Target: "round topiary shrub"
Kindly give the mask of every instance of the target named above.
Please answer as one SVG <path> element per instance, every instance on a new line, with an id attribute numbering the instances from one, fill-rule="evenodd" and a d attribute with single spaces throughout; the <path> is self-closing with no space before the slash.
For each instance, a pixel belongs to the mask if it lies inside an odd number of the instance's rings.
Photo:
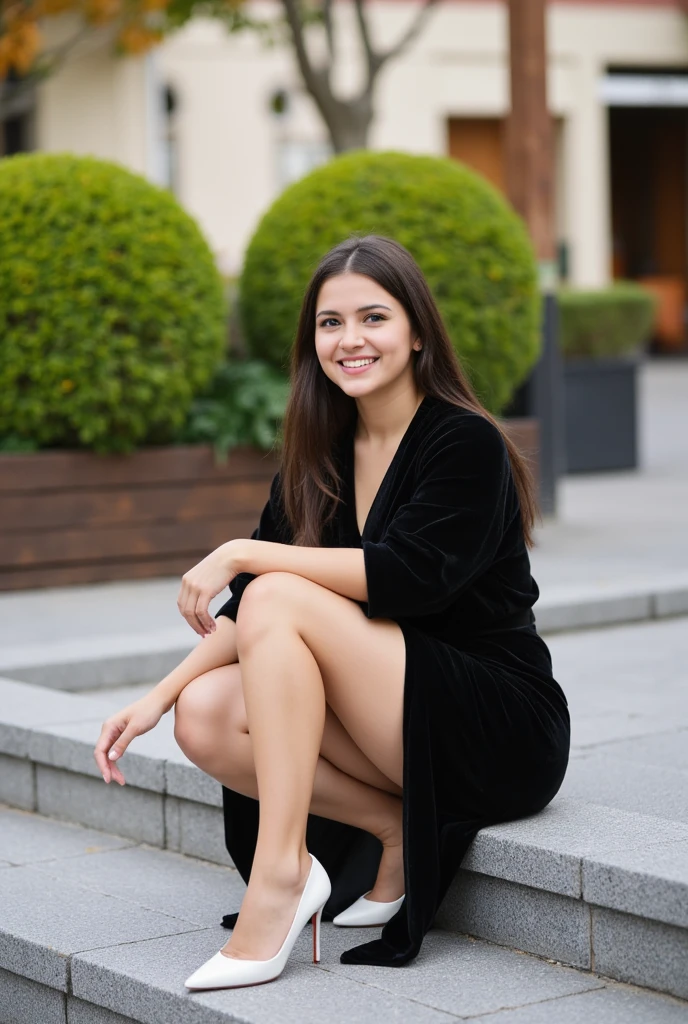
<path id="1" fill-rule="evenodd" d="M 113 163 L 65 154 L 26 154 L 0 161 L 0 437 L 34 441 L 39 446 L 83 446 L 101 452 L 125 452 L 143 442 L 166 442 L 182 426 L 195 394 L 203 387 L 222 358 L 225 345 L 225 304 L 222 282 L 208 246 L 195 222 L 168 192 Z"/>
<path id="2" fill-rule="evenodd" d="M 287 188 L 264 215 L 248 247 L 239 287 L 240 313 L 248 347 L 254 355 L 286 367 L 303 294 L 317 262 L 329 249 L 353 233 L 373 233 L 393 238 L 408 249 L 421 267 L 433 292 L 458 355 L 481 399 L 493 413 L 500 413 L 535 361 L 540 349 L 540 305 L 535 258 L 525 226 L 500 193 L 478 174 L 452 159 L 390 152 L 354 151 L 335 158 Z"/>

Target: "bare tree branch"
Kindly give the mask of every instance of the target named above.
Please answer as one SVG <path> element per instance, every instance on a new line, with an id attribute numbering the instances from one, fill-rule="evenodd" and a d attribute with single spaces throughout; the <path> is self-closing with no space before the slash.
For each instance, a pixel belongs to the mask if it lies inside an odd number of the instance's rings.
<path id="1" fill-rule="evenodd" d="M 418 35 L 429 15 L 430 11 L 440 0 L 426 0 L 426 1 L 407 31 L 396 45 L 381 55 L 380 60 L 381 64 L 393 58 L 396 58 L 413 40 Z"/>
<path id="2" fill-rule="evenodd" d="M 336 46 L 333 22 L 332 14 L 333 0 L 323 0 L 323 16 L 331 66 L 336 61 Z"/>
<path id="3" fill-rule="evenodd" d="M 366 0 L 355 0 L 356 14 L 367 62 L 368 76 L 367 89 L 370 89 L 376 76 L 384 64 L 391 59 L 396 58 L 419 34 L 432 8 L 437 4 L 440 0 L 426 0 L 413 22 L 395 46 L 384 52 L 376 51 L 372 42 L 369 28 L 364 10 Z"/>
<path id="4" fill-rule="evenodd" d="M 298 0 L 282 0 L 291 31 L 298 63 L 305 83 L 319 106 L 331 97 L 329 74 L 328 68 L 314 68 L 306 47 Z"/>
<path id="5" fill-rule="evenodd" d="M 374 51 L 364 10 L 364 4 L 365 0 L 355 0 L 355 8 L 358 23 L 367 63 L 367 90 L 371 87 L 374 79 L 381 65 L 380 55 Z"/>

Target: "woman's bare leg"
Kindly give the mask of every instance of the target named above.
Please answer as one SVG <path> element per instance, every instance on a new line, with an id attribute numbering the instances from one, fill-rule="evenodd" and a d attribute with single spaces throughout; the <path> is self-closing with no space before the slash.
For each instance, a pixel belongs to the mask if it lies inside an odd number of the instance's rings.
<path id="1" fill-rule="evenodd" d="M 311 866 L 305 842 L 306 819 L 311 802 L 326 713 L 326 694 L 338 718 L 367 757 L 399 786 L 402 774 L 401 714 L 403 705 L 404 642 L 397 623 L 368 620 L 354 602 L 290 573 L 270 573 L 257 577 L 245 590 L 237 618 L 237 646 L 260 805 L 259 829 L 250 880 L 234 932 L 223 952 L 230 956 L 264 960 L 276 954 L 288 930 Z"/>
<path id="2" fill-rule="evenodd" d="M 326 704 L 326 717 L 309 810 L 313 813 L 358 827 L 376 836 L 383 845 L 383 853 L 375 884 L 369 895 L 369 899 L 385 902 L 395 901 L 404 891 L 401 788 L 385 776 L 357 747 L 330 707 Z M 189 683 L 177 700 L 175 734 L 181 748 L 196 765 L 230 789 L 256 799 L 258 792 L 251 738 L 248 729 L 239 662 L 206 673 Z"/>
<path id="3" fill-rule="evenodd" d="M 325 696 L 321 675 L 312 654 L 300 636 L 286 624 L 273 623 L 262 641 L 254 635 L 246 647 L 239 641 L 240 662 L 260 809 L 258 834 L 250 880 L 232 936 L 224 948 L 226 955 L 254 959 L 266 959 L 276 954 L 287 932 L 312 864 L 305 843 L 306 821 L 311 802 L 325 719 Z M 379 791 L 379 803 L 389 804 L 394 798 Z M 352 780 L 351 785 L 361 792 L 363 785 Z"/>

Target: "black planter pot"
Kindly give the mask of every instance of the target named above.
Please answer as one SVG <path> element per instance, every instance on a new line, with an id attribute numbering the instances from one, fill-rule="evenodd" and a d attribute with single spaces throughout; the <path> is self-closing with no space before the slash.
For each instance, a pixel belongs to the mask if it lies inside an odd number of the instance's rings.
<path id="1" fill-rule="evenodd" d="M 539 503 L 541 512 L 546 515 L 556 515 L 558 478 L 565 472 L 563 397 L 563 379 L 562 362 L 558 338 L 558 308 L 554 294 L 545 294 L 543 298 L 542 337 L 542 349 L 540 357 L 529 376 L 516 391 L 509 406 L 503 413 L 503 417 L 525 419 L 535 417 L 539 423 L 537 459 L 538 463 Z"/>
<path id="2" fill-rule="evenodd" d="M 568 359 L 564 361 L 565 462 L 567 473 L 583 473 L 637 468 L 637 372 L 641 358 L 634 356 L 603 359 Z"/>

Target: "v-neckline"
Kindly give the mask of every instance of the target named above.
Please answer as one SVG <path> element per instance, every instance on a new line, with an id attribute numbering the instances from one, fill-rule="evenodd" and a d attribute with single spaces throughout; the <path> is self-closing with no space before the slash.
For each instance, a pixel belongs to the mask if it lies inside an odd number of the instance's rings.
<path id="1" fill-rule="evenodd" d="M 367 514 L 362 531 L 359 529 L 356 502 L 355 465 L 355 425 L 349 436 L 349 473 L 352 517 L 357 536 L 362 541 L 376 505 L 397 460 L 401 455 L 409 440 L 412 429 L 419 417 L 421 410 L 430 404 L 430 395 L 426 394 L 418 406 L 405 431 L 396 449 L 374 496 Z"/>

